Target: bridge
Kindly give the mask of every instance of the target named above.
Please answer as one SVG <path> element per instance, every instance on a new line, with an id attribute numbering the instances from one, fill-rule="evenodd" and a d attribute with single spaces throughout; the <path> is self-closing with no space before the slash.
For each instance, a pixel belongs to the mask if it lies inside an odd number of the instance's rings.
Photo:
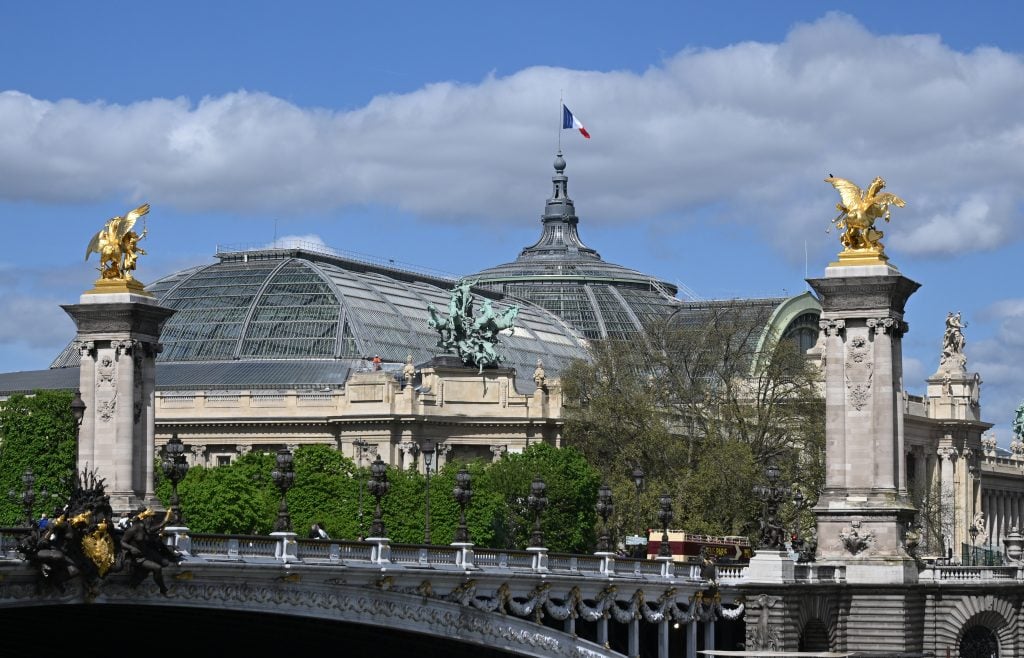
<path id="1" fill-rule="evenodd" d="M 543 547 L 520 551 L 477 548 L 469 544 L 446 546 L 391 545 L 386 538 L 357 542 L 300 539 L 293 533 L 281 532 L 266 536 L 190 534 L 186 528 L 168 528 L 167 541 L 183 555 L 183 561 L 164 570 L 169 589 L 165 596 L 149 579 L 133 588 L 123 576 L 112 571 L 93 593 L 72 580 L 62 592 L 39 587 L 38 574 L 16 553 L 16 543 L 28 529 L 7 529 L 0 533 L 0 614 L 7 618 L 11 608 L 38 608 L 42 617 L 57 615 L 63 605 L 77 608 L 123 606 L 245 612 L 318 620 L 342 628 L 375 629 L 379 634 L 363 635 L 384 656 L 388 637 L 411 635 L 423 647 L 439 642 L 449 656 L 473 648 L 477 657 L 482 646 L 498 655 L 607 657 L 624 655 L 695 656 L 698 648 L 715 648 L 715 637 L 734 637 L 733 646 L 742 639 L 743 606 L 701 578 L 698 567 L 663 561 L 617 558 L 613 555 L 549 555 Z M 718 572 L 719 586 L 727 588 L 744 577 L 740 567 L 724 567 Z M 152 614 L 149 623 L 159 625 L 160 614 Z"/>
<path id="2" fill-rule="evenodd" d="M 265 650 L 276 641 L 293 648 L 312 641 L 374 652 L 379 656 L 404 655 L 414 643 L 418 654 L 454 656 L 558 656 L 595 658 L 625 656 L 695 656 L 711 650 L 733 650 L 761 634 L 785 633 L 771 616 L 765 593 L 778 588 L 757 579 L 756 566 L 719 566 L 712 582 L 701 575 L 699 567 L 665 560 L 625 559 L 604 553 L 585 555 L 549 554 L 546 549 L 504 550 L 457 544 L 448 546 L 394 545 L 382 537 L 361 542 L 301 539 L 289 531 L 258 535 L 190 534 L 186 527 L 168 528 L 166 541 L 183 555 L 180 563 L 164 569 L 169 591 L 163 595 L 151 579 L 132 587 L 127 576 L 112 571 L 92 593 L 79 582 L 69 581 L 63 591 L 39 587 L 38 574 L 15 549 L 27 528 L 0 529 L 0 615 L 11 629 L 50 622 L 58 629 L 62 620 L 133 623 L 160 628 L 162 619 L 182 632 L 201 633 L 213 644 L 238 649 L 245 641 Z M 990 616 L 1002 614 L 999 592 L 1015 600 L 1024 580 L 1024 570 L 1018 565 L 1003 567 L 931 566 L 921 571 L 919 581 L 948 599 L 949 616 L 935 633 L 956 635 L 955 621 L 972 617 L 970 594 L 984 587 Z M 798 563 L 787 591 L 801 590 L 807 603 L 800 632 L 804 643 L 819 630 L 822 594 L 845 586 L 845 567 Z"/>

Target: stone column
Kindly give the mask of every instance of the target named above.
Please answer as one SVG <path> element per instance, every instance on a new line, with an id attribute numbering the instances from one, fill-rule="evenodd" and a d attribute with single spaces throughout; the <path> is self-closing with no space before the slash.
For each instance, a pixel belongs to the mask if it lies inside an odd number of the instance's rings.
<path id="1" fill-rule="evenodd" d="M 77 329 L 76 341 L 80 347 L 80 391 L 87 410 L 79 432 L 78 469 L 95 470 L 97 476 L 104 480 L 114 515 L 128 513 L 141 505 L 160 507 L 153 490 L 154 438 L 155 360 L 161 327 L 174 311 L 161 306 L 149 295 L 136 292 L 91 292 L 82 295 L 79 304 L 62 306 L 75 322 Z"/>
<path id="2" fill-rule="evenodd" d="M 905 532 L 916 513 L 906 487 L 902 414 L 902 337 L 908 328 L 903 318 L 906 301 L 920 285 L 905 277 L 889 264 L 855 265 L 833 264 L 826 269 L 825 278 L 808 280 L 821 301 L 823 310 L 820 325 L 825 333 L 826 447 L 826 487 L 816 507 L 819 561 L 845 563 L 847 582 L 890 583 L 917 582 L 917 569 L 905 546 Z"/>
<path id="3" fill-rule="evenodd" d="M 955 507 L 954 486 L 955 463 L 958 457 L 958 453 L 954 447 L 943 447 L 938 449 L 937 454 L 941 461 L 940 474 L 940 525 L 946 549 L 953 548 L 956 557 Z"/>

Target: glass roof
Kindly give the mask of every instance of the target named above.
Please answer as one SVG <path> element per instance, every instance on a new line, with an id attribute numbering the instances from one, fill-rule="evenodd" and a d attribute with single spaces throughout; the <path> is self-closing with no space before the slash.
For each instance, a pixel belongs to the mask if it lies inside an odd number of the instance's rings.
<path id="1" fill-rule="evenodd" d="M 220 253 L 220 262 L 172 274 L 157 281 L 148 288 L 162 304 L 177 311 L 163 326 L 158 363 L 167 363 L 334 359 L 354 363 L 380 355 L 385 363 L 404 363 L 410 354 L 418 365 L 437 355 L 437 332 L 427 326 L 427 303 L 444 310 L 455 282 L 407 271 L 374 266 L 304 249 L 268 249 L 255 251 Z M 498 349 L 504 366 L 513 367 L 524 384 L 531 383 L 538 358 L 553 372 L 560 371 L 573 358 L 586 358 L 585 341 L 561 319 L 538 306 L 475 288 L 473 292 L 493 298 L 496 313 L 514 304 L 521 307 L 512 335 L 500 335 Z M 50 367 L 76 367 L 79 353 L 69 345 Z"/>

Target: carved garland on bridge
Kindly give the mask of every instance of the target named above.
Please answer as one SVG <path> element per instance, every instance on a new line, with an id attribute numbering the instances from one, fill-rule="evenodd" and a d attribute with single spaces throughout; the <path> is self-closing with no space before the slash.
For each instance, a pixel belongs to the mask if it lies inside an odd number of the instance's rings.
<path id="1" fill-rule="evenodd" d="M 636 618 L 651 623 L 658 623 L 670 619 L 684 623 L 695 621 L 712 621 L 719 618 L 738 619 L 743 613 L 742 603 L 735 610 L 723 608 L 718 592 L 705 596 L 705 592 L 697 591 L 687 605 L 676 602 L 676 588 L 667 588 L 653 605 L 645 600 L 644 590 L 638 588 L 627 601 L 616 600 L 617 588 L 612 585 L 605 588 L 590 605 L 584 599 L 578 587 L 574 587 L 565 595 L 560 597 L 550 594 L 550 583 L 543 583 L 534 588 L 528 596 L 512 596 L 508 584 L 504 583 L 492 594 L 479 594 L 477 581 L 470 579 L 444 596 L 435 594 L 429 580 L 414 588 L 393 587 L 391 576 L 379 580 L 376 586 L 385 591 L 393 591 L 452 602 L 486 612 L 508 613 L 540 622 L 545 614 L 561 622 L 570 616 L 592 622 L 605 617 L 610 617 L 619 623 L 628 623 Z"/>
<path id="2" fill-rule="evenodd" d="M 183 570 L 175 575 L 175 583 L 168 596 L 176 599 L 233 603 L 256 603 L 307 609 L 335 610 L 345 613 L 408 620 L 416 623 L 474 635 L 480 638 L 543 650 L 548 655 L 578 657 L 596 655 L 584 647 L 570 645 L 544 632 L 535 632 L 503 622 L 499 616 L 491 620 L 429 605 L 426 600 L 433 599 L 489 613 L 511 614 L 529 621 L 540 622 L 545 614 L 557 620 L 580 618 L 590 622 L 609 617 L 619 623 L 628 623 L 636 619 L 656 623 L 672 620 L 684 623 L 740 618 L 744 613 L 743 603 L 732 609 L 722 607 L 719 595 L 699 591 L 685 603 L 676 602 L 676 589 L 668 588 L 653 602 L 647 600 L 643 590 L 638 588 L 627 600 L 618 599 L 616 586 L 608 586 L 591 602 L 586 601 L 577 586 L 561 597 L 552 594 L 550 584 L 542 583 L 525 596 L 512 595 L 509 583 L 504 583 L 494 591 L 482 593 L 476 580 L 469 580 L 445 594 L 434 593 L 432 584 L 426 580 L 416 587 L 394 587 L 390 575 L 368 586 L 374 590 L 413 595 L 424 600 L 421 604 L 376 599 L 372 592 L 362 595 L 293 589 L 286 585 L 301 580 L 301 574 L 292 574 L 279 577 L 282 586 L 258 586 L 245 583 L 218 585 L 196 584 L 191 571 Z M 38 598 L 39 592 L 29 585 L 2 583 L 0 587 L 0 599 Z M 119 599 L 150 599 L 156 587 L 129 589 L 114 584 L 106 590 L 107 595 Z M 76 596 L 49 590 L 43 596 L 67 600 Z M 343 579 L 331 579 L 327 585 L 352 585 Z"/>

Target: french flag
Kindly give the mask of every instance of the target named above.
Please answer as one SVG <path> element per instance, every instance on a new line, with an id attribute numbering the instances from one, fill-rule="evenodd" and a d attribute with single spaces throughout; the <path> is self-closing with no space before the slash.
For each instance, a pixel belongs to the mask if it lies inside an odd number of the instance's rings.
<path id="1" fill-rule="evenodd" d="M 563 104 L 563 129 L 577 129 L 583 137 L 589 139 L 590 135 L 589 134 L 583 125 L 573 114 L 568 107 Z"/>

